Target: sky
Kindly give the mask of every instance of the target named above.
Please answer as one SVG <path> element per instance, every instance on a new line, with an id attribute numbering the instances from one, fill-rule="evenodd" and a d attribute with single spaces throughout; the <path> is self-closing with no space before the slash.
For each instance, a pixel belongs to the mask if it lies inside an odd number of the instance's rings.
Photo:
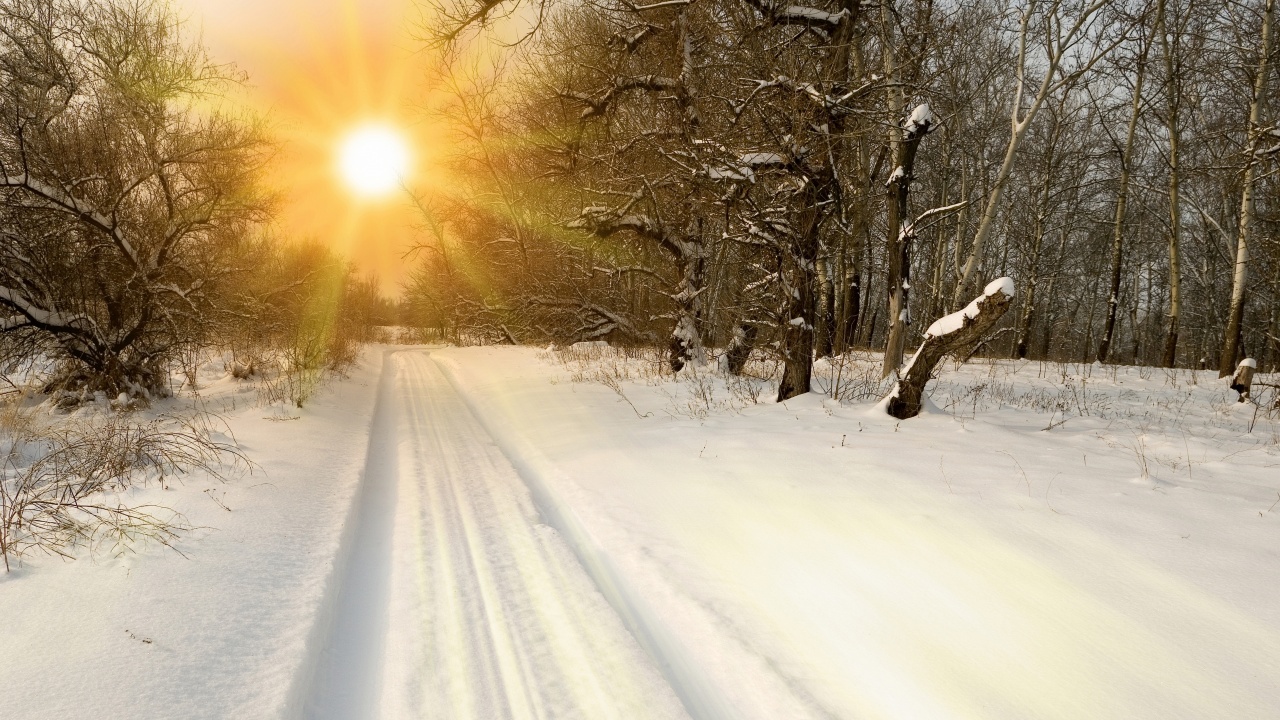
<path id="1" fill-rule="evenodd" d="M 416 192 L 428 189 L 433 178 L 432 160 L 443 134 L 423 106 L 430 89 L 432 64 L 421 40 L 421 22 L 413 0 L 178 0 L 178 7 L 218 61 L 234 63 L 250 77 L 240 102 L 266 118 L 280 146 L 270 184 L 280 197 L 276 225 L 281 235 L 325 242 L 353 260 L 362 271 L 379 276 L 386 294 L 396 295 L 409 265 L 403 256 L 415 237 L 416 218 L 405 193 L 374 199 L 360 197 L 345 185 L 337 171 L 337 155 L 343 136 L 365 123 L 376 122 L 399 128 L 411 149 L 411 165 L 405 181 Z"/>

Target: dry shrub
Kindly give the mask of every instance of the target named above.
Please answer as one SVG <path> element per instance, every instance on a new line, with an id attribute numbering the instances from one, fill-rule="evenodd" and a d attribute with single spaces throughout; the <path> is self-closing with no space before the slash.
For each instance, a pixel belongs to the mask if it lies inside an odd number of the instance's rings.
<path id="1" fill-rule="evenodd" d="M 564 366 L 569 372 L 569 381 L 577 383 L 599 383 L 611 389 L 643 418 L 650 415 L 637 409 L 625 392 L 625 383 L 640 383 L 655 388 L 668 400 L 666 413 L 701 420 L 716 412 L 736 412 L 760 402 L 761 397 L 775 392 L 780 363 L 773 354 L 754 350 L 740 374 L 728 373 L 723 363 L 711 362 L 703 365 L 687 364 L 678 374 L 671 371 L 665 350 L 649 346 L 611 346 L 602 341 L 576 343 L 566 347 L 551 347 L 539 356 Z"/>
<path id="2" fill-rule="evenodd" d="M 0 463 L 0 557 L 8 571 L 11 557 L 18 559 L 34 551 L 71 558 L 76 551 L 121 553 L 152 541 L 170 547 L 182 532 L 192 529 L 183 516 L 172 509 L 154 505 L 128 505 L 120 496 L 131 487 L 157 482 L 163 485 L 169 478 L 200 470 L 221 479 L 226 472 L 249 468 L 248 461 L 233 444 L 217 439 L 221 433 L 211 425 L 211 417 L 203 414 L 192 418 L 164 417 L 144 421 L 124 413 L 109 413 L 91 417 L 66 418 L 55 424 L 40 426 L 29 416 L 9 416 L 7 449 Z"/>
<path id="3" fill-rule="evenodd" d="M 881 378 L 880 354 L 866 351 L 850 350 L 842 354 L 821 359 L 814 364 L 813 386 L 817 390 L 840 402 L 856 402 L 877 399 L 886 394 L 891 386 L 891 380 Z"/>
<path id="4" fill-rule="evenodd" d="M 292 404 L 300 408 L 309 400 L 329 372 L 341 372 L 357 360 L 362 343 L 379 338 L 374 330 L 394 321 L 394 307 L 380 295 L 375 280 L 357 275 L 351 265 L 329 248 L 315 243 L 291 244 L 265 238 L 253 250 L 256 265 L 241 278 L 241 292 L 227 299 L 228 310 L 224 315 L 222 343 L 230 355 L 226 371 L 240 379 L 258 378 L 260 395 L 268 402 Z"/>

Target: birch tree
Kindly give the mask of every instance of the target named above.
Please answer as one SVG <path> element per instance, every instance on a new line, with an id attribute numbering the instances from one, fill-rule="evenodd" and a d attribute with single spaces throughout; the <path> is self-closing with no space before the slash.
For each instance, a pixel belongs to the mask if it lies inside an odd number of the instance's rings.
<path id="1" fill-rule="evenodd" d="M 1116 41 L 1100 36 L 1096 21 L 1099 15 L 1110 3 L 1106 0 L 1077 3 L 1055 0 L 1046 3 L 1033 0 L 1018 10 L 1017 55 L 1014 66 L 1015 80 L 1010 122 L 1010 136 L 980 217 L 967 258 L 961 271 L 952 302 L 955 307 L 975 291 L 978 268 L 993 230 L 1003 195 L 1022 143 L 1033 121 L 1047 99 L 1053 94 L 1071 86 L 1111 50 Z M 1042 77 L 1037 85 L 1029 88 L 1028 72 L 1042 66 Z M 1044 54 L 1031 63 L 1037 42 L 1042 42 Z"/>
<path id="2" fill-rule="evenodd" d="M 1262 10 L 1261 27 L 1256 66 L 1246 125 L 1245 155 L 1230 306 L 1227 325 L 1219 358 L 1219 377 L 1232 375 L 1240 348 L 1240 338 L 1246 301 L 1251 235 L 1256 210 L 1255 185 L 1260 153 L 1265 150 L 1264 141 L 1274 140 L 1274 136 L 1269 137 L 1261 119 L 1268 83 L 1272 50 L 1272 39 L 1276 0 L 1266 0 Z"/>

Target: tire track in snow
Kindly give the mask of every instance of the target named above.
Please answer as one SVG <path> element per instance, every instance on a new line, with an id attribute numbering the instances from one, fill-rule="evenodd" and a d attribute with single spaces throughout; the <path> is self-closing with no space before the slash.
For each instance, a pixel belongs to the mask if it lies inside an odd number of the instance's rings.
<path id="1" fill-rule="evenodd" d="M 332 605 L 321 610 L 318 632 L 320 646 L 307 687 L 302 713 L 307 720 L 341 720 L 377 716 L 377 691 L 387 628 L 387 608 L 390 591 L 392 530 L 396 504 L 398 466 L 395 388 L 398 350 L 385 353 L 376 406 L 370 430 L 365 466 L 342 537 L 329 590 Z"/>
<path id="2" fill-rule="evenodd" d="M 563 718 L 636 720 L 687 717 L 670 688 L 589 579 L 564 541 L 541 521 L 518 474 L 426 353 L 407 350 L 388 354 L 364 474 L 335 576 L 340 582 L 330 630 L 305 707 L 306 718 L 421 718 L 459 720 L 544 720 Z"/>
<path id="3" fill-rule="evenodd" d="M 391 638 L 384 716 L 490 720 L 685 718 L 679 702 L 556 533 L 540 521 L 521 478 L 426 353 L 404 353 L 399 364 L 403 402 L 401 474 Z"/>

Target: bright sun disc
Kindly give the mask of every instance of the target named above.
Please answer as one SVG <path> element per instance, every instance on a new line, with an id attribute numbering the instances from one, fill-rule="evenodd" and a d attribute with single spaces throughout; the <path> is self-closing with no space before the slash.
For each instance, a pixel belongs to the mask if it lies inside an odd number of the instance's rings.
<path id="1" fill-rule="evenodd" d="M 383 126 L 367 126 L 350 133 L 342 143 L 339 160 L 340 172 L 346 183 L 358 194 L 368 196 L 384 195 L 395 190 L 400 185 L 409 166 L 409 150 L 402 136 L 393 129 Z"/>

